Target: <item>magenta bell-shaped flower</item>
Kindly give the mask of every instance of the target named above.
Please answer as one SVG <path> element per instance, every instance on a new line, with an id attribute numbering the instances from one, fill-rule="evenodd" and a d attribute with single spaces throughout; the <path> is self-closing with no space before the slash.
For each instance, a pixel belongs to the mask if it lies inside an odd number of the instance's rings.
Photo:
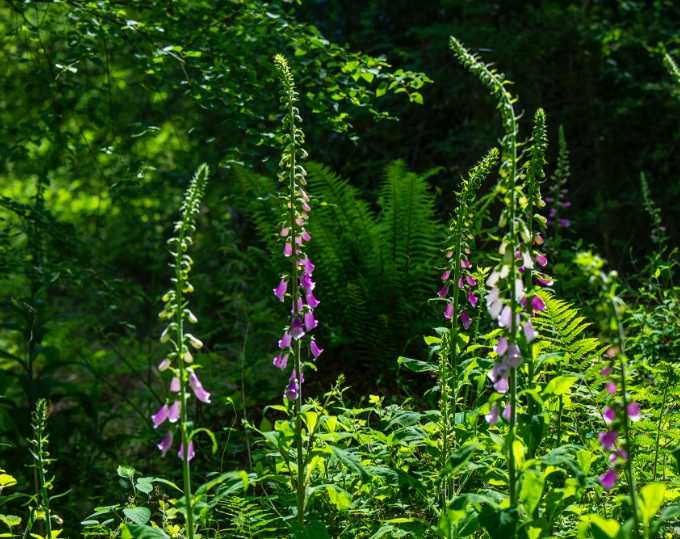
<path id="1" fill-rule="evenodd" d="M 281 302 L 285 301 L 284 300 L 284 297 L 287 290 L 288 282 L 286 279 L 282 279 L 276 289 L 273 289 L 274 294 L 278 297 Z"/>
<path id="2" fill-rule="evenodd" d="M 299 340 L 303 336 L 306 334 L 303 328 L 302 322 L 298 316 L 295 316 L 291 323 L 290 330 L 290 334 L 295 340 Z"/>
<path id="3" fill-rule="evenodd" d="M 599 477 L 599 481 L 602 486 L 607 492 L 611 490 L 616 484 L 618 478 L 618 474 L 614 468 L 609 468 L 604 474 Z"/>
<path id="4" fill-rule="evenodd" d="M 504 409 L 502 416 L 508 422 L 510 422 L 511 417 L 512 413 L 512 407 L 509 403 Z"/>
<path id="5" fill-rule="evenodd" d="M 317 327 L 318 323 L 313 314 L 310 310 L 304 314 L 304 322 L 306 329 L 307 333 L 308 332 L 312 330 Z"/>
<path id="6" fill-rule="evenodd" d="M 462 257 L 460 261 L 460 267 L 463 268 L 468 269 L 472 267 L 472 265 L 466 257 Z"/>
<path id="7" fill-rule="evenodd" d="M 173 377 L 171 381 L 169 390 L 172 392 L 180 392 L 181 389 L 180 380 L 177 376 Z"/>
<path id="8" fill-rule="evenodd" d="M 283 237 L 287 237 L 290 229 L 287 227 L 285 227 L 280 230 L 280 235 Z"/>
<path id="9" fill-rule="evenodd" d="M 548 262 L 548 260 L 546 256 L 542 254 L 538 253 L 536 255 L 536 262 L 541 266 L 546 266 Z"/>
<path id="10" fill-rule="evenodd" d="M 302 266 L 304 271 L 306 274 L 311 276 L 315 268 L 315 266 L 308 257 L 305 257 L 304 259 L 300 261 L 300 265 Z"/>
<path id="11" fill-rule="evenodd" d="M 294 401 L 298 398 L 299 392 L 299 388 L 298 384 L 296 380 L 291 380 L 286 387 L 284 395 L 289 401 Z"/>
<path id="12" fill-rule="evenodd" d="M 314 362 L 316 360 L 323 351 L 323 349 L 320 349 L 315 341 L 316 340 L 311 340 L 310 345 L 310 350 L 314 358 Z"/>
<path id="13" fill-rule="evenodd" d="M 290 257 L 293 253 L 293 250 L 292 243 L 288 242 L 286 242 L 284 246 L 284 248 L 283 252 L 286 257 Z"/>
<path id="14" fill-rule="evenodd" d="M 476 286 L 477 283 L 476 283 L 475 279 L 470 276 L 471 275 L 466 275 L 465 279 L 470 286 Z"/>
<path id="15" fill-rule="evenodd" d="M 618 389 L 617 384 L 613 381 L 608 381 L 605 385 L 606 390 L 612 395 L 616 393 Z"/>
<path id="16" fill-rule="evenodd" d="M 499 357 L 503 355 L 504 355 L 507 350 L 507 344 L 508 346 L 507 338 L 503 337 L 500 337 L 496 346 L 495 349 L 496 352 Z"/>
<path id="17" fill-rule="evenodd" d="M 465 330 L 467 330 L 470 326 L 472 322 L 471 318 L 470 318 L 465 310 L 464 309 L 461 313 L 461 321 Z"/>
<path id="18" fill-rule="evenodd" d="M 618 437 L 618 431 L 608 431 L 599 433 L 599 439 L 602 446 L 605 450 L 610 450 L 615 443 Z"/>
<path id="19" fill-rule="evenodd" d="M 168 431 L 162 441 L 158 445 L 157 443 L 157 447 L 162 453 L 161 457 L 165 457 L 167 451 L 171 448 L 173 441 L 173 435 L 172 431 Z"/>
<path id="20" fill-rule="evenodd" d="M 607 425 L 608 425 L 612 424 L 616 417 L 616 413 L 614 409 L 608 407 L 604 409 L 603 414 L 604 420 Z"/>
<path id="21" fill-rule="evenodd" d="M 316 299 L 312 292 L 311 291 L 307 293 L 306 294 L 306 299 L 307 303 L 311 309 L 313 309 L 317 308 L 320 303 L 320 301 Z"/>
<path id="22" fill-rule="evenodd" d="M 289 355 L 290 354 L 280 354 L 274 358 L 273 363 L 276 367 L 282 370 L 286 368 Z"/>
<path id="23" fill-rule="evenodd" d="M 612 368 L 609 364 L 601 369 L 600 374 L 602 376 L 609 376 L 612 372 Z"/>
<path id="24" fill-rule="evenodd" d="M 438 295 L 440 298 L 444 298 L 448 293 L 449 287 L 446 285 L 439 290 Z"/>
<path id="25" fill-rule="evenodd" d="M 154 424 L 154 428 L 157 428 L 161 424 L 168 418 L 169 410 L 167 404 L 164 404 L 155 415 L 152 416 L 152 420 Z"/>
<path id="26" fill-rule="evenodd" d="M 640 407 L 638 402 L 632 402 L 627 405 L 626 410 L 628 417 L 631 421 L 636 422 L 641 419 Z"/>
<path id="27" fill-rule="evenodd" d="M 297 303 L 297 312 L 298 312 L 302 311 L 304 304 L 302 298 L 298 298 Z M 295 303 L 291 301 L 291 314 L 295 314 Z"/>
<path id="28" fill-rule="evenodd" d="M 468 293 L 468 300 L 473 308 L 476 307 L 477 302 L 478 300 L 477 296 L 474 295 L 471 290 Z"/>
<path id="29" fill-rule="evenodd" d="M 311 240 L 311 236 L 306 230 L 302 232 L 301 236 L 302 240 L 307 241 Z"/>
<path id="30" fill-rule="evenodd" d="M 494 384 L 494 388 L 498 393 L 503 394 L 507 393 L 509 387 L 509 383 L 507 378 L 501 378 L 495 383 Z"/>
<path id="31" fill-rule="evenodd" d="M 532 298 L 532 306 L 534 311 L 542 312 L 546 310 L 546 305 L 543 299 L 536 295 Z"/>
<path id="32" fill-rule="evenodd" d="M 441 277 L 442 281 L 445 281 L 449 279 L 450 277 L 451 272 L 450 270 L 446 270 L 442 275 Z"/>
<path id="33" fill-rule="evenodd" d="M 499 406 L 495 405 L 491 407 L 489 414 L 485 415 L 485 419 L 489 425 L 493 427 L 496 423 L 498 419 L 500 411 L 500 410 Z"/>
<path id="34" fill-rule="evenodd" d="M 290 347 L 291 343 L 291 337 L 290 333 L 286 331 L 278 342 L 278 345 L 280 349 L 285 349 Z"/>
<path id="35" fill-rule="evenodd" d="M 190 462 L 195 456 L 194 445 L 193 440 L 189 442 L 188 447 L 188 453 L 187 458 Z M 184 448 L 182 443 L 177 454 L 180 459 L 183 459 L 184 455 Z"/>
<path id="36" fill-rule="evenodd" d="M 190 386 L 198 400 L 205 403 L 210 403 L 210 394 L 202 386 L 200 381 L 194 372 L 191 372 L 190 377 Z"/>
<path id="37" fill-rule="evenodd" d="M 453 317 L 453 304 L 451 303 L 447 303 L 447 306 L 446 306 L 444 315 L 446 319 L 452 319 Z"/>
<path id="38" fill-rule="evenodd" d="M 311 278 L 308 274 L 304 273 L 300 278 L 300 283 L 303 288 L 306 292 L 310 292 L 311 291 L 315 288 L 315 284 L 311 279 Z"/>
<path id="39" fill-rule="evenodd" d="M 176 399 L 169 409 L 168 414 L 168 421 L 173 424 L 179 420 L 181 415 L 180 402 Z"/>

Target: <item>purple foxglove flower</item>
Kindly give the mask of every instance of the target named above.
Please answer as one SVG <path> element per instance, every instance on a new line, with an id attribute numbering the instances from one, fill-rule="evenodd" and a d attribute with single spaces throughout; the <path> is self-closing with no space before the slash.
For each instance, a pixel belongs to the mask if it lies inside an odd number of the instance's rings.
<path id="1" fill-rule="evenodd" d="M 303 202 L 302 207 L 306 213 L 307 212 L 311 210 L 310 209 L 309 205 L 305 202 Z"/>
<path id="2" fill-rule="evenodd" d="M 499 406 L 495 405 L 496 406 L 491 407 L 489 414 L 485 415 L 485 419 L 490 426 L 493 427 L 496 423 L 498 419 L 500 411 L 500 410 Z"/>
<path id="3" fill-rule="evenodd" d="M 308 257 L 305 257 L 304 259 L 300 261 L 300 265 L 302 266 L 304 271 L 306 274 L 311 276 L 315 268 L 315 266 Z"/>
<path id="4" fill-rule="evenodd" d="M 604 474 L 599 477 L 600 483 L 604 489 L 608 492 L 615 486 L 618 478 L 618 474 L 614 468 L 609 468 Z"/>
<path id="5" fill-rule="evenodd" d="M 298 298 L 297 312 L 298 312 L 302 311 L 304 304 L 302 298 Z M 295 303 L 293 302 L 290 304 L 292 305 L 291 310 L 291 314 L 295 314 Z"/>
<path id="6" fill-rule="evenodd" d="M 190 462 L 195 456 L 194 445 L 193 440 L 189 442 L 188 447 L 188 453 L 187 458 Z M 180 459 L 183 459 L 184 455 L 184 449 L 183 444 L 180 444 L 180 446 L 179 450 L 177 454 Z"/>
<path id="7" fill-rule="evenodd" d="M 309 275 L 305 273 L 300 278 L 300 283 L 303 288 L 306 292 L 310 292 L 311 291 L 315 288 L 315 284 L 311 279 Z"/>
<path id="8" fill-rule="evenodd" d="M 284 248 L 283 252 L 286 257 L 290 257 L 293 253 L 293 250 L 292 245 L 290 242 L 286 242 L 284 246 Z"/>
<path id="9" fill-rule="evenodd" d="M 522 360 L 519 348 L 515 343 L 508 345 L 507 362 L 510 367 L 515 368 L 519 367 L 522 362 Z"/>
<path id="10" fill-rule="evenodd" d="M 442 275 L 441 277 L 442 281 L 445 281 L 449 279 L 451 272 L 450 270 L 446 270 Z"/>
<path id="11" fill-rule="evenodd" d="M 616 453 L 624 460 L 627 460 L 628 456 L 628 453 L 622 449 L 619 448 Z"/>
<path id="12" fill-rule="evenodd" d="M 453 251 L 449 251 L 446 253 L 446 257 L 448 258 L 451 258 L 453 255 Z"/>
<path id="13" fill-rule="evenodd" d="M 469 275 L 467 275 L 466 278 L 467 283 L 471 286 L 476 286 L 477 283 L 476 282 L 474 278 L 473 278 Z"/>
<path id="14" fill-rule="evenodd" d="M 626 410 L 628 417 L 631 421 L 636 422 L 641 419 L 640 407 L 638 402 L 632 402 L 627 405 Z"/>
<path id="15" fill-rule="evenodd" d="M 549 216 L 550 218 L 554 218 L 556 215 L 557 210 L 554 207 L 550 209 Z"/>
<path id="16" fill-rule="evenodd" d="M 440 298 L 444 298 L 448 293 L 449 287 L 446 285 L 439 290 L 438 295 Z"/>
<path id="17" fill-rule="evenodd" d="M 503 413 L 502 414 L 503 418 L 508 422 L 510 422 L 511 417 L 512 413 L 512 407 L 509 403 L 504 409 Z"/>
<path id="18" fill-rule="evenodd" d="M 534 239 L 534 243 L 538 245 L 540 245 L 544 243 L 544 240 L 540 234 L 537 234 Z"/>
<path id="19" fill-rule="evenodd" d="M 170 384 L 170 388 L 169 388 L 171 392 L 180 392 L 181 389 L 180 384 L 180 379 L 177 377 L 173 377 Z"/>
<path id="20" fill-rule="evenodd" d="M 290 354 L 279 354 L 279 355 L 275 357 L 273 361 L 273 365 L 282 370 L 286 368 L 289 355 Z"/>
<path id="21" fill-rule="evenodd" d="M 299 387 L 296 381 L 292 379 L 286 387 L 284 395 L 289 401 L 294 401 L 298 398 L 299 392 Z"/>
<path id="22" fill-rule="evenodd" d="M 503 308 L 503 303 L 499 296 L 499 289 L 495 287 L 490 290 L 490 291 L 485 298 L 487 309 L 492 319 L 497 319 L 499 316 Z"/>
<path id="23" fill-rule="evenodd" d="M 618 388 L 617 387 L 616 383 L 612 381 L 608 381 L 605 386 L 607 391 L 612 395 L 616 393 Z"/>
<path id="24" fill-rule="evenodd" d="M 522 297 L 520 300 L 521 305 L 522 305 L 525 309 L 527 305 L 527 301 L 526 297 Z"/>
<path id="25" fill-rule="evenodd" d="M 465 310 L 464 309 L 461 313 L 461 321 L 465 330 L 469 329 L 470 326 L 472 322 L 472 319 L 470 318 Z"/>
<path id="26" fill-rule="evenodd" d="M 612 368 L 609 364 L 601 369 L 600 374 L 602 376 L 609 376 L 612 372 Z"/>
<path id="27" fill-rule="evenodd" d="M 287 227 L 285 227 L 281 229 L 280 234 L 283 237 L 287 237 L 289 233 L 289 228 Z"/>
<path id="28" fill-rule="evenodd" d="M 466 257 L 462 257 L 460 261 L 460 267 L 462 268 L 469 269 L 473 266 L 472 265 Z"/>
<path id="29" fill-rule="evenodd" d="M 180 418 L 181 412 L 180 408 L 180 404 L 178 400 L 175 400 L 171 406 L 168 411 L 168 420 L 171 424 L 177 422 Z"/>
<path id="30" fill-rule="evenodd" d="M 302 227 L 304 223 L 303 219 L 301 217 L 297 217 L 295 221 L 297 222 L 295 223 L 299 225 L 298 226 Z"/>
<path id="31" fill-rule="evenodd" d="M 499 318 L 499 326 L 502 327 L 506 327 L 506 328 L 511 326 L 511 319 L 512 315 L 510 306 L 505 306 L 502 311 Z"/>
<path id="32" fill-rule="evenodd" d="M 541 266 L 546 266 L 548 262 L 548 260 L 546 256 L 542 254 L 538 253 L 536 255 L 536 259 L 537 263 Z"/>
<path id="33" fill-rule="evenodd" d="M 312 312 L 310 311 L 309 311 L 304 314 L 304 322 L 306 329 L 307 333 L 308 332 L 314 329 L 318 324 Z"/>
<path id="34" fill-rule="evenodd" d="M 495 348 L 495 350 L 499 357 L 503 355 L 504 355 L 507 350 L 507 339 L 504 337 L 500 337 L 497 344 Z"/>
<path id="35" fill-rule="evenodd" d="M 607 425 L 608 425 L 612 424 L 616 417 L 616 413 L 614 409 L 608 407 L 604 409 L 603 414 L 604 420 Z"/>
<path id="36" fill-rule="evenodd" d="M 515 254 L 515 258 L 518 259 L 520 259 L 522 255 L 521 254 L 520 250 L 517 250 Z"/>
<path id="37" fill-rule="evenodd" d="M 570 221 L 566 219 L 560 219 L 558 224 L 560 228 L 561 227 L 567 228 L 570 227 Z"/>
<path id="38" fill-rule="evenodd" d="M 323 349 L 320 349 L 314 339 L 310 343 L 310 350 L 314 358 L 314 362 L 316 360 L 323 351 Z"/>
<path id="39" fill-rule="evenodd" d="M 210 398 L 210 393 L 206 391 L 203 387 L 195 388 L 192 387 L 194 393 L 197 399 L 202 402 L 207 404 L 211 403 Z"/>
<path id="40" fill-rule="evenodd" d="M 494 388 L 498 393 L 503 394 L 507 393 L 509 385 L 508 383 L 508 379 L 506 378 L 501 378 L 495 383 L 494 384 Z"/>
<path id="41" fill-rule="evenodd" d="M 307 303 L 311 309 L 315 309 L 321 303 L 315 297 L 311 291 L 306 293 L 306 299 Z"/>
<path id="42" fill-rule="evenodd" d="M 202 385 L 199 379 L 195 373 L 195 372 L 191 371 L 190 373 L 189 384 L 192 389 L 194 391 L 199 388 L 202 388 Z"/>
<path id="43" fill-rule="evenodd" d="M 306 230 L 302 232 L 301 236 L 302 240 L 306 241 L 310 241 L 311 240 L 311 236 Z"/>
<path id="44" fill-rule="evenodd" d="M 524 323 L 523 328 L 524 333 L 527 343 L 529 343 L 535 339 L 536 335 L 531 322 L 530 320 Z"/>
<path id="45" fill-rule="evenodd" d="M 615 443 L 618 437 L 618 431 L 608 431 L 599 433 L 599 439 L 602 446 L 605 450 L 610 450 Z"/>
<path id="46" fill-rule="evenodd" d="M 290 333 L 291 337 L 296 340 L 300 340 L 299 339 L 306 334 L 303 328 L 302 322 L 298 316 L 295 316 L 291 322 Z"/>
<path id="47" fill-rule="evenodd" d="M 476 306 L 478 299 L 472 292 L 471 289 L 468 293 L 468 300 L 473 308 L 476 307 Z"/>
<path id="48" fill-rule="evenodd" d="M 152 416 L 152 420 L 154 424 L 154 428 L 156 428 L 165 421 L 168 417 L 169 409 L 167 405 L 168 404 L 164 404 L 155 415 Z"/>
<path id="49" fill-rule="evenodd" d="M 523 283 L 521 279 L 515 279 L 514 283 L 515 293 L 515 298 L 517 299 L 521 299 L 525 297 Z"/>
<path id="50" fill-rule="evenodd" d="M 550 197 L 545 197 L 545 202 L 550 203 L 554 202 L 554 198 Z"/>
<path id="51" fill-rule="evenodd" d="M 571 202 L 561 202 L 561 201 L 557 203 L 559 207 L 560 206 L 566 208 L 570 207 L 571 206 Z"/>
<path id="52" fill-rule="evenodd" d="M 447 303 L 447 306 L 446 306 L 444 315 L 446 319 L 452 319 L 453 317 L 453 304 L 451 303 Z"/>
<path id="53" fill-rule="evenodd" d="M 282 349 L 289 348 L 291 344 L 291 336 L 289 332 L 284 332 L 282 339 L 278 341 L 279 348 Z"/>
<path id="54" fill-rule="evenodd" d="M 295 369 L 293 369 L 293 370 L 290 377 L 290 381 L 297 379 L 297 374 Z M 299 379 L 299 383 L 301 386 L 304 382 L 305 381 L 304 376 L 304 372 L 301 372 L 300 375 Z"/>
<path id="55" fill-rule="evenodd" d="M 164 358 L 158 366 L 158 370 L 162 372 L 166 370 L 170 367 L 172 361 L 168 358 Z"/>
<path id="56" fill-rule="evenodd" d="M 274 293 L 278 298 L 282 303 L 284 301 L 284 297 L 287 290 L 288 283 L 286 279 L 282 279 L 276 289 L 272 289 Z"/>
<path id="57" fill-rule="evenodd" d="M 298 245 L 302 245 L 302 237 L 298 236 L 296 236 L 295 239 L 295 244 Z"/>
<path id="58" fill-rule="evenodd" d="M 532 299 L 532 306 L 534 311 L 542 312 L 546 310 L 546 305 L 543 299 L 536 295 Z"/>
<path id="59" fill-rule="evenodd" d="M 535 275 L 537 280 L 542 286 L 551 286 L 555 283 L 554 282 L 548 275 L 541 273 L 539 273 Z"/>
<path id="60" fill-rule="evenodd" d="M 546 220 L 545 222 L 546 226 L 552 226 L 553 222 L 552 220 Z"/>
<path id="61" fill-rule="evenodd" d="M 458 283 L 458 288 L 463 288 L 464 284 L 463 278 L 461 277 L 460 276 Z"/>
<path id="62" fill-rule="evenodd" d="M 172 431 L 168 431 L 162 441 L 158 445 L 157 443 L 157 447 L 162 453 L 161 457 L 165 457 L 167 451 L 171 448 L 173 440 L 173 435 Z"/>

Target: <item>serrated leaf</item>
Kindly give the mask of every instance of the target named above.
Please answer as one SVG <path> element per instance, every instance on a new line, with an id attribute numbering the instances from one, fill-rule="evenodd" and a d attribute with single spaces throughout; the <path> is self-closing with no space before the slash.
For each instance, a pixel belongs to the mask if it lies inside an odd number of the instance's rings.
<path id="1" fill-rule="evenodd" d="M 122 510 L 125 516 L 133 522 L 140 525 L 145 525 L 149 520 L 151 515 L 151 511 L 145 507 L 127 507 Z"/>

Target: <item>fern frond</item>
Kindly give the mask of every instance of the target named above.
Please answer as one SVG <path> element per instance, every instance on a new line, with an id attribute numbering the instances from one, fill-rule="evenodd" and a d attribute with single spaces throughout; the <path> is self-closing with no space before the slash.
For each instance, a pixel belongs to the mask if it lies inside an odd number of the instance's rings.
<path id="1" fill-rule="evenodd" d="M 223 537 L 237 539 L 273 539 L 279 537 L 279 527 L 277 524 L 279 517 L 264 509 L 253 502 L 236 496 L 228 496 L 222 500 L 218 506 L 217 513 L 224 515 L 229 519 L 228 526 L 225 531 L 229 533 Z"/>

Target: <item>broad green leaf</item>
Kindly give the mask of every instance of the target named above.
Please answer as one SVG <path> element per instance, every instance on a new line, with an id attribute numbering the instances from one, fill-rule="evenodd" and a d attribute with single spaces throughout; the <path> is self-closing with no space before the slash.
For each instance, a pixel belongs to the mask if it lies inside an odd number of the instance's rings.
<path id="1" fill-rule="evenodd" d="M 538 506 L 543 493 L 545 477 L 533 470 L 529 470 L 522 475 L 522 480 L 520 492 L 520 498 L 524 505 L 527 514 L 532 515 Z"/>
<path id="2" fill-rule="evenodd" d="M 1 474 L 0 475 L 0 487 L 3 488 L 15 485 L 17 484 L 17 480 L 12 476 L 8 474 L 3 473 Z"/>
<path id="3" fill-rule="evenodd" d="M 131 480 L 134 476 L 136 472 L 134 468 L 130 466 L 120 465 L 119 465 L 117 469 L 117 473 L 120 477 Z"/>
<path id="4" fill-rule="evenodd" d="M 354 454 L 348 451 L 335 446 L 329 445 L 335 455 L 338 459 L 346 468 L 360 476 L 362 482 L 367 483 L 370 481 L 371 477 L 367 470 L 360 462 L 358 457 Z"/>
<path id="5" fill-rule="evenodd" d="M 450 474 L 455 472 L 467 462 L 481 444 L 469 444 L 453 452 L 449 457 L 445 465 L 439 473 L 438 479 L 441 480 Z"/>
<path id="6" fill-rule="evenodd" d="M 314 520 L 303 527 L 296 524 L 291 525 L 291 539 L 330 539 L 326 526 L 320 520 Z"/>
<path id="7" fill-rule="evenodd" d="M 402 364 L 409 370 L 413 372 L 438 371 L 438 364 L 426 362 L 408 358 L 403 357 L 399 357 L 398 362 Z"/>
<path id="8" fill-rule="evenodd" d="M 541 393 L 545 400 L 551 396 L 559 396 L 568 392 L 573 384 L 578 380 L 578 376 L 557 376 L 548 383 Z"/>
<path id="9" fill-rule="evenodd" d="M 133 522 L 140 525 L 145 525 L 149 521 L 151 514 L 150 509 L 143 507 L 127 507 L 123 509 L 124 515 Z"/>
<path id="10" fill-rule="evenodd" d="M 487 532 L 492 539 L 508 539 L 516 536 L 516 532 L 518 521 L 518 512 L 517 508 L 499 509 L 487 506 L 481 508 L 479 520 L 482 526 Z"/>
<path id="11" fill-rule="evenodd" d="M 388 84 L 386 81 L 382 81 L 376 90 L 376 97 L 380 97 L 386 94 L 387 90 Z"/>
<path id="12" fill-rule="evenodd" d="M 169 536 L 161 529 L 143 525 L 126 523 L 122 525 L 121 534 L 121 539 L 169 539 Z"/>
<path id="13" fill-rule="evenodd" d="M 21 524 L 21 518 L 17 516 L 13 515 L 0 515 L 0 521 L 4 522 L 7 526 L 16 526 L 20 524 Z"/>
<path id="14" fill-rule="evenodd" d="M 649 483 L 643 487 L 640 492 L 641 496 L 639 503 L 641 515 L 644 523 L 646 526 L 652 520 L 663 503 L 666 487 L 663 483 Z"/>

